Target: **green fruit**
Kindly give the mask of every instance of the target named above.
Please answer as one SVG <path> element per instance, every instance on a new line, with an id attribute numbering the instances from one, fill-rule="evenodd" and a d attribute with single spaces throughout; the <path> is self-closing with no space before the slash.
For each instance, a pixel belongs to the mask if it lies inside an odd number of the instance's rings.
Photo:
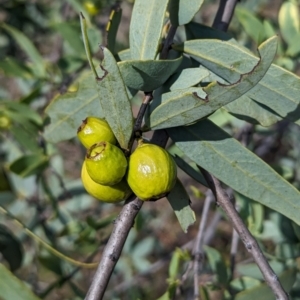
<path id="1" fill-rule="evenodd" d="M 127 181 L 131 189 L 141 200 L 157 199 L 163 196 L 171 190 L 175 184 L 177 176 L 177 170 L 175 162 L 170 154 L 165 149 L 153 144 L 148 144 L 140 142 L 138 146 L 129 159 L 128 166 Z"/>
<path id="2" fill-rule="evenodd" d="M 87 148 L 89 148 L 96 143 L 102 141 L 106 141 L 112 144 L 116 144 L 116 139 L 113 132 L 110 127 L 106 120 L 97 118 L 95 117 L 87 117 L 86 119 L 82 121 L 82 123 L 78 129 L 77 131 L 77 135 L 82 144 Z"/>
<path id="3" fill-rule="evenodd" d="M 127 160 L 122 150 L 108 142 L 103 141 L 93 145 L 88 151 L 85 159 L 88 173 L 93 180 L 98 183 L 104 185 L 113 185 L 121 181 L 121 180 L 125 174 L 128 165 Z"/>
<path id="4" fill-rule="evenodd" d="M 97 4 L 92 1 L 84 1 L 84 7 L 88 13 L 92 16 L 93 16 L 97 15 L 100 11 L 100 7 L 96 5 Z"/>
<path id="5" fill-rule="evenodd" d="M 115 203 L 120 202 L 127 199 L 130 195 L 132 192 L 129 187 L 125 179 L 121 181 L 115 185 L 111 186 L 105 186 L 97 183 L 92 180 L 87 171 L 86 165 L 85 161 L 82 166 L 81 175 L 82 181 L 85 188 L 88 193 L 92 196 L 101 201 L 109 203 Z"/>
<path id="6" fill-rule="evenodd" d="M 11 121 L 8 117 L 4 115 L 0 115 L 0 130 L 2 129 L 6 130 L 10 128 L 11 122 Z"/>

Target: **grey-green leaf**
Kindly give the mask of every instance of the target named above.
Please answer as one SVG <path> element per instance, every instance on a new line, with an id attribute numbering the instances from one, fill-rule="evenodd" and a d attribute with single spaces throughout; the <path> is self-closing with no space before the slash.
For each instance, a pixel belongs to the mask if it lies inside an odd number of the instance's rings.
<path id="1" fill-rule="evenodd" d="M 188 0 L 190 1 L 182 0 L 170 0 L 169 9 L 170 14 L 170 18 L 172 25 L 177 26 L 183 25 L 188 23 L 193 19 L 195 15 L 199 10 L 202 5 L 203 1 L 204 0 Z"/>
<path id="2" fill-rule="evenodd" d="M 76 136 L 78 127 L 79 127 L 84 119 L 89 116 L 104 117 L 99 102 L 97 91 L 97 84 L 92 72 L 88 71 L 87 72 L 83 72 L 73 85 L 77 90 L 73 92 L 68 92 L 62 95 L 57 96 L 49 105 L 46 110 L 46 112 L 51 119 L 51 123 L 46 128 L 44 135 L 47 140 L 54 143 L 72 138 Z"/>
<path id="3" fill-rule="evenodd" d="M 169 0 L 152 0 L 147 2 L 147 5 L 145 5 L 145 1 L 141 0 L 136 0 L 133 8 L 130 26 L 130 30 L 129 35 L 130 45 L 131 59 L 136 60 L 152 60 L 156 57 L 161 38 L 162 29 L 164 24 L 165 19 L 165 15 Z"/>
<path id="4" fill-rule="evenodd" d="M 295 3 L 291 1 L 287 1 L 282 4 L 280 10 L 279 9 L 278 19 L 280 30 L 281 33 L 283 38 L 289 46 L 290 45 L 295 41 L 295 38 L 299 37 L 300 26 L 299 17 L 299 12 L 298 5 Z"/>
<path id="5" fill-rule="evenodd" d="M 200 88 L 196 89 L 192 92 L 183 90 L 179 93 L 178 91 L 170 92 L 168 96 L 169 100 L 165 101 L 153 111 L 146 123 L 147 129 L 157 129 L 168 128 L 192 123 L 210 114 L 219 108 L 242 96 L 245 93 L 251 89 L 263 78 L 271 64 L 276 53 L 277 45 L 277 38 L 273 37 L 260 45 L 259 50 L 261 59 L 258 64 L 254 65 L 233 84 L 229 85 L 226 85 L 214 82 L 202 89 Z M 203 97 L 203 90 L 207 94 Z M 197 50 L 193 53 L 196 54 Z"/>
<path id="6" fill-rule="evenodd" d="M 196 85 L 197 84 L 204 78 L 208 75 L 206 69 L 200 67 L 198 68 L 188 68 L 184 69 L 179 73 L 175 73 L 172 77 L 173 82 L 170 87 L 171 92 L 172 91 L 178 89 L 183 89 L 191 87 Z M 174 79 L 173 77 L 177 76 Z"/>
<path id="7" fill-rule="evenodd" d="M 0 263 L 0 272 L 1 276 L 0 285 L 0 295 L 1 300 L 39 300 L 39 298 L 33 294 L 33 292 L 29 289 L 27 285 L 25 284 L 10 272 L 4 265 Z"/>
<path id="8" fill-rule="evenodd" d="M 18 44 L 24 51 L 30 59 L 34 65 L 31 69 L 37 76 L 42 77 L 46 77 L 46 65 L 44 60 L 30 39 L 20 31 L 17 29 L 13 27 L 6 24 L 2 24 L 1 27 L 7 31 L 15 40 Z"/>
<path id="9" fill-rule="evenodd" d="M 107 33 L 107 48 L 113 53 L 115 53 L 115 48 L 116 38 L 118 30 L 122 15 L 122 9 L 118 6 L 114 9 L 113 9 L 111 13 L 109 22 L 106 29 Z"/>
<path id="10" fill-rule="evenodd" d="M 209 262 L 209 264 L 214 274 L 216 274 L 218 283 L 224 284 L 225 285 L 227 283 L 228 277 L 226 265 L 220 253 L 220 252 L 213 248 L 206 245 L 203 248 L 205 252 Z"/>
<path id="11" fill-rule="evenodd" d="M 19 158 L 12 162 L 9 166 L 10 171 L 11 171 L 22 177 L 27 177 L 31 175 L 38 174 L 46 168 L 49 162 L 49 158 L 43 154 L 37 153 L 33 154 L 25 155 Z"/>
<path id="12" fill-rule="evenodd" d="M 119 68 L 125 83 L 128 87 L 133 89 L 145 91 L 151 91 L 156 89 L 164 83 L 177 69 L 181 63 L 182 57 L 172 60 L 148 60 L 140 61 L 136 60 L 122 61 L 118 63 Z"/>
<path id="13" fill-rule="evenodd" d="M 234 299 L 237 300 L 251 300 L 256 299 L 273 300 L 274 298 L 274 294 L 270 288 L 266 283 L 264 283 L 256 287 L 249 289 L 246 290 L 237 294 Z M 280 274 L 279 279 L 285 291 L 289 292 L 295 282 L 297 273 L 295 269 L 289 269 Z"/>
<path id="14" fill-rule="evenodd" d="M 97 80 L 97 84 L 99 97 L 102 110 L 106 119 L 113 131 L 120 145 L 123 149 L 127 149 L 128 143 L 132 134 L 133 118 L 130 101 L 129 100 L 126 87 L 124 83 L 116 61 L 113 55 L 107 48 L 103 48 L 104 58 L 102 62 L 101 68 L 104 72 L 103 76 Z"/>
<path id="15" fill-rule="evenodd" d="M 235 42 L 227 42 L 215 40 L 192 40 L 184 43 L 184 52 L 190 55 L 212 72 L 223 78 L 228 82 L 233 83 L 252 66 L 257 63 L 258 59 L 246 49 L 240 46 L 237 46 Z M 271 65 L 268 71 L 261 81 L 244 95 L 268 107 L 269 111 L 282 117 L 294 122 L 299 123 L 300 116 L 299 112 L 300 100 L 300 80 L 298 76 L 275 65 Z"/>
<path id="16" fill-rule="evenodd" d="M 10 230 L 4 226 L 5 225 L 0 224 L 0 252 L 3 257 L 8 263 L 12 272 L 18 269 L 21 265 L 23 257 L 23 250 L 22 245 L 16 238 Z"/>
<path id="17" fill-rule="evenodd" d="M 267 108 L 269 107 L 265 107 L 261 104 L 251 99 L 245 95 L 228 104 L 224 106 L 227 111 L 233 115 L 238 118 L 254 124 L 259 124 L 266 127 L 270 126 L 278 122 L 278 121 L 282 119 Z"/>
<path id="18" fill-rule="evenodd" d="M 300 194 L 298 190 L 283 178 L 262 160 L 217 126 L 208 120 L 203 120 L 191 126 L 172 128 L 168 130 L 169 135 L 176 144 L 189 158 L 215 176 L 227 185 L 240 193 L 277 211 L 284 215 L 298 224 L 300 224 L 299 216 L 300 210 Z"/>
<path id="19" fill-rule="evenodd" d="M 195 168 L 190 164 L 188 164 L 185 160 L 180 157 L 176 155 L 173 157 L 178 167 L 184 171 L 185 173 L 198 182 L 207 187 L 208 186 L 206 181 L 201 172 L 199 172 L 201 171 L 194 169 L 198 167 L 195 166 Z"/>
<path id="20" fill-rule="evenodd" d="M 167 198 L 175 213 L 182 228 L 185 233 L 187 232 L 189 226 L 193 224 L 196 220 L 194 211 L 191 209 L 189 196 L 186 191 L 181 182 L 177 179 L 176 185 L 175 186 L 167 196 Z"/>

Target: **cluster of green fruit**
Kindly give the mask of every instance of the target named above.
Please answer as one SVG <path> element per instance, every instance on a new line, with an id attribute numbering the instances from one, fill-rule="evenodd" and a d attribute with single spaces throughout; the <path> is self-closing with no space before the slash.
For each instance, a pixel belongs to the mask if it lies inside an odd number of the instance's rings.
<path id="1" fill-rule="evenodd" d="M 77 132 L 77 135 L 82 144 L 88 149 L 82 167 L 81 175 L 83 184 L 88 193 L 103 202 L 116 203 L 127 199 L 133 191 L 136 196 L 143 200 L 147 200 L 159 198 L 169 192 L 173 187 L 176 181 L 177 173 L 176 165 L 171 155 L 164 149 L 153 144 L 144 143 L 140 140 L 137 147 L 128 159 L 117 145 L 117 141 L 108 123 L 103 119 L 92 117 L 88 117 L 82 123 Z"/>

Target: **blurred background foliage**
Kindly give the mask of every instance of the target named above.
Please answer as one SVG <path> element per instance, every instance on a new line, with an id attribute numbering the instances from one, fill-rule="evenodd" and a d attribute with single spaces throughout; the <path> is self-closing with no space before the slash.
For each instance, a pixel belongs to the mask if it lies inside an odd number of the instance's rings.
<path id="1" fill-rule="evenodd" d="M 105 44 L 105 28 L 115 1 L 79 0 L 51 1 L 0 0 L 0 7 L 0 229 L 0 294 L 3 299 L 83 299 L 94 274 L 89 263 L 99 261 L 101 254 L 121 205 L 101 204 L 90 197 L 83 188 L 80 178 L 80 172 L 84 151 L 77 138 L 51 145 L 44 139 L 43 132 L 49 121 L 44 109 L 58 94 L 77 88 L 72 83 L 88 66 L 82 41 L 78 14 L 81 10 L 88 21 L 88 32 L 96 58 L 100 58 L 98 48 L 99 44 Z M 110 282 L 105 299 L 190 299 L 193 295 L 193 279 L 189 267 L 193 242 L 197 234 L 206 189 L 179 170 L 179 177 L 187 188 L 197 217 L 196 223 L 184 234 L 166 200 L 153 203 L 146 203 L 138 216 Z M 235 273 L 230 272 L 230 254 L 232 229 L 226 217 L 213 206 L 209 213 L 205 252 L 206 257 L 203 263 L 200 279 L 202 299 L 253 299 L 256 294 L 261 299 L 274 299 L 264 285 L 260 273 L 242 245 L 237 248 Z M 300 48 L 299 1 L 257 0 L 240 2 L 228 31 L 240 42 L 254 51 L 258 44 L 277 33 L 280 39 L 276 64 L 300 75 Z M 298 226 L 278 213 L 239 195 L 235 195 L 240 213 L 259 243 L 274 269 L 290 292 L 292 299 L 300 300 L 300 230 Z M 299 126 L 283 121 L 271 127 L 253 126 L 253 136 L 248 147 L 267 162 L 295 187 L 299 188 L 300 171 L 299 161 L 300 153 Z M 117 50 L 128 49 L 128 30 L 133 1 L 121 2 L 123 13 L 116 41 Z M 210 118 L 236 137 L 249 125 L 220 110 Z M 210 26 L 216 13 L 219 1 L 206 0 L 194 20 Z M 136 96 L 133 100 L 133 111 L 137 111 L 140 100 Z M 173 144 L 169 149 L 172 154 L 183 155 Z"/>

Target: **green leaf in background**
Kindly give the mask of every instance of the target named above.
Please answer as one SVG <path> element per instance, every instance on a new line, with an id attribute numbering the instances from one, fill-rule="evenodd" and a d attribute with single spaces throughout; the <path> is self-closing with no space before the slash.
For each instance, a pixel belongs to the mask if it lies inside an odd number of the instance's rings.
<path id="1" fill-rule="evenodd" d="M 10 131 L 11 133 L 15 139 L 24 149 L 29 150 L 33 152 L 42 152 L 43 150 L 38 143 L 37 135 L 38 133 L 37 131 L 33 134 L 25 129 L 22 125 L 18 126 L 19 125 L 14 125 L 10 127 Z"/>
<path id="2" fill-rule="evenodd" d="M 40 300 L 38 297 L 33 294 L 26 284 L 25 284 L 15 276 L 8 270 L 6 269 L 4 265 L 0 263 L 0 272 L 1 276 L 0 285 L 0 294 L 1 300 Z"/>
<path id="3" fill-rule="evenodd" d="M 67 0 L 67 1 L 74 9 L 78 14 L 81 12 L 82 12 L 84 16 L 87 20 L 87 21 L 90 25 L 91 22 L 90 17 L 88 12 L 83 4 L 83 2 L 79 0 Z"/>
<path id="4" fill-rule="evenodd" d="M 183 261 L 187 261 L 191 260 L 190 254 L 187 250 L 183 250 L 179 248 L 176 248 L 172 256 L 169 267 L 169 279 L 176 280 L 176 279 L 180 273 L 180 265 L 182 262 Z"/>
<path id="5" fill-rule="evenodd" d="M 233 83 L 237 81 L 240 75 L 245 73 L 257 63 L 258 59 L 250 53 L 248 49 L 236 45 L 236 43 L 213 40 L 192 40 L 184 43 L 184 52 L 190 55 L 208 69 L 224 79 L 228 82 Z M 283 69 L 273 64 L 261 81 L 253 88 L 244 95 L 267 107 L 269 111 L 281 117 L 297 123 L 300 118 L 299 110 L 300 102 L 299 93 L 300 95 L 300 78 L 294 74 Z M 198 54 L 194 55 L 195 51 Z"/>
<path id="6" fill-rule="evenodd" d="M 18 77 L 26 79 L 29 79 L 33 77 L 32 70 L 29 68 L 23 63 L 10 56 L 6 56 L 5 58 L 0 61 L 0 73 L 1 73 L 8 77 Z"/>
<path id="7" fill-rule="evenodd" d="M 278 21 L 280 29 L 281 34 L 283 38 L 289 46 L 293 44 L 295 40 L 295 39 L 299 38 L 300 25 L 299 22 L 299 9 L 297 4 L 292 1 L 285 1 L 281 6 L 278 16 Z"/>
<path id="8" fill-rule="evenodd" d="M 243 291 L 239 293 L 235 296 L 234 300 L 250 300 L 257 299 L 270 300 L 274 300 L 274 294 L 270 288 L 266 283 L 264 283 L 259 286 Z M 285 271 L 279 275 L 279 280 L 281 283 L 285 291 L 288 292 L 290 291 L 296 279 L 296 274 L 297 274 L 296 270 L 292 269 L 290 269 Z"/>
<path id="9" fill-rule="evenodd" d="M 49 142 L 55 143 L 75 137 L 77 133 L 77 129 L 85 118 L 89 116 L 93 116 L 101 118 L 103 115 L 99 101 L 97 91 L 97 83 L 91 71 L 87 71 L 82 73 L 78 79 L 74 83 L 72 88 L 77 88 L 77 90 L 73 92 L 67 92 L 54 98 L 46 109 L 46 112 L 51 119 L 51 123 L 46 128 L 44 135 Z"/>
<path id="10" fill-rule="evenodd" d="M 239 7 L 237 6 L 235 10 L 235 14 L 247 34 L 258 44 L 262 42 L 265 37 L 264 28 L 263 24 L 254 14 L 254 13 L 244 8 Z"/>
<path id="11" fill-rule="evenodd" d="M 118 30 L 122 15 L 122 9 L 118 6 L 112 10 L 110 16 L 109 23 L 108 23 L 106 28 L 107 34 L 107 47 L 114 55 L 115 51 L 115 48 L 116 38 Z"/>
<path id="12" fill-rule="evenodd" d="M 180 181 L 179 182 L 178 178 L 175 186 L 167 196 L 167 198 L 174 211 L 179 222 L 184 232 L 187 233 L 188 227 L 194 223 L 196 219 L 194 211 L 191 209 L 190 204 L 190 199 L 188 194 Z"/>
<path id="13" fill-rule="evenodd" d="M 203 248 L 208 259 L 209 264 L 213 272 L 213 273 L 217 275 L 217 282 L 223 284 L 227 284 L 228 278 L 227 270 L 226 265 L 219 251 L 211 247 L 204 245 L 204 247 Z"/>
<path id="14" fill-rule="evenodd" d="M 5 260 L 7 261 L 10 267 L 11 271 L 15 271 L 16 270 L 21 266 L 23 257 L 23 251 L 21 243 L 20 243 L 12 233 L 4 225 L 0 224 L 0 252 Z M 2 279 L 2 274 L 1 276 L 1 281 Z M 0 296 L 1 294 L 1 289 L 0 291 Z M 1 300 L 1 295 L 0 298 Z"/>
<path id="15" fill-rule="evenodd" d="M 259 46 L 259 51 L 261 59 L 259 63 L 250 69 L 236 81 L 238 82 L 231 85 L 225 85 L 215 82 L 211 83 L 207 87 L 195 89 L 191 91 L 186 90 L 170 92 L 167 95 L 169 99 L 165 101 L 153 111 L 149 118 L 146 121 L 146 129 L 158 129 L 167 128 L 189 124 L 202 118 L 212 113 L 219 108 L 238 98 L 251 89 L 263 78 L 271 64 L 276 53 L 277 43 L 277 38 L 274 37 Z M 197 47 L 195 42 L 193 55 L 197 55 Z"/>
<path id="16" fill-rule="evenodd" d="M 16 121 L 21 118 L 23 119 L 27 119 L 33 122 L 38 125 L 42 125 L 43 121 L 40 115 L 35 111 L 25 104 L 11 101 L 0 101 L 0 106 L 4 105 L 7 110 L 13 112 L 15 116 L 15 121 Z"/>
<path id="17" fill-rule="evenodd" d="M 61 259 L 44 249 L 41 249 L 43 250 L 39 252 L 38 257 L 38 261 L 48 270 L 49 270 L 58 275 L 61 276 L 63 273 L 61 265 Z"/>
<path id="18" fill-rule="evenodd" d="M 51 27 L 60 34 L 63 39 L 64 43 L 68 44 L 68 50 L 67 52 L 82 58 L 85 58 L 85 51 L 84 46 L 80 37 L 80 25 L 78 21 L 76 22 L 72 22 L 68 21 L 66 22 L 62 22 L 53 24 Z"/>
<path id="19" fill-rule="evenodd" d="M 148 92 L 156 89 L 160 86 L 174 73 L 181 63 L 182 57 L 172 60 L 153 60 L 135 61 L 131 60 L 118 62 L 118 66 L 122 75 L 125 84 L 130 88 L 134 89 Z"/>
<path id="20" fill-rule="evenodd" d="M 22 177 L 27 177 L 31 175 L 38 174 L 45 169 L 48 165 L 49 161 L 49 157 L 46 156 L 42 154 L 35 154 L 25 155 L 19 158 L 12 162 L 9 166 L 10 171 L 11 171 L 18 175 Z"/>
<path id="21" fill-rule="evenodd" d="M 144 0 L 136 0 L 133 8 L 130 26 L 129 38 L 130 44 L 131 59 L 136 60 L 152 60 L 156 57 L 161 38 L 162 29 L 165 21 L 165 16 L 169 0 L 150 0 L 146 6 Z"/>
<path id="22" fill-rule="evenodd" d="M 107 48 L 103 48 L 104 58 L 102 62 L 101 67 L 104 73 L 97 82 L 98 93 L 103 113 L 106 119 L 114 133 L 120 145 L 123 149 L 127 149 L 128 143 L 132 134 L 133 118 L 130 102 L 127 93 L 126 87 L 124 84 L 120 71 L 112 53 Z"/>
<path id="23" fill-rule="evenodd" d="M 243 276 L 239 278 L 236 278 L 230 282 L 230 288 L 234 290 L 234 291 L 238 291 L 238 292 L 246 290 L 259 286 L 262 283 L 258 280 L 250 277 L 244 276 Z"/>
<path id="24" fill-rule="evenodd" d="M 227 185 L 247 197 L 263 204 L 279 212 L 299 224 L 300 204 L 299 198 L 300 194 L 298 190 L 274 171 L 273 169 L 258 157 L 221 129 L 208 120 L 203 120 L 191 126 L 185 127 L 179 127 L 172 129 L 168 129 L 169 135 L 176 144 L 185 154 L 197 164 L 215 176 Z"/>
<path id="25" fill-rule="evenodd" d="M 191 0 L 187 1 L 183 0 L 170 0 L 169 8 L 170 18 L 172 25 L 177 26 L 183 25 L 188 23 L 194 18 L 195 14 L 199 11 L 201 6 L 202 6 L 203 0 Z"/>
<path id="26" fill-rule="evenodd" d="M 32 62 L 33 64 L 31 67 L 32 72 L 36 74 L 36 76 L 44 78 L 47 76 L 46 70 L 46 66 L 45 62 L 43 58 L 38 51 L 29 38 L 20 31 L 17 29 L 13 27 L 6 24 L 1 24 L 1 27 L 7 31 L 15 40 L 18 44 L 21 49 L 25 52 Z"/>

